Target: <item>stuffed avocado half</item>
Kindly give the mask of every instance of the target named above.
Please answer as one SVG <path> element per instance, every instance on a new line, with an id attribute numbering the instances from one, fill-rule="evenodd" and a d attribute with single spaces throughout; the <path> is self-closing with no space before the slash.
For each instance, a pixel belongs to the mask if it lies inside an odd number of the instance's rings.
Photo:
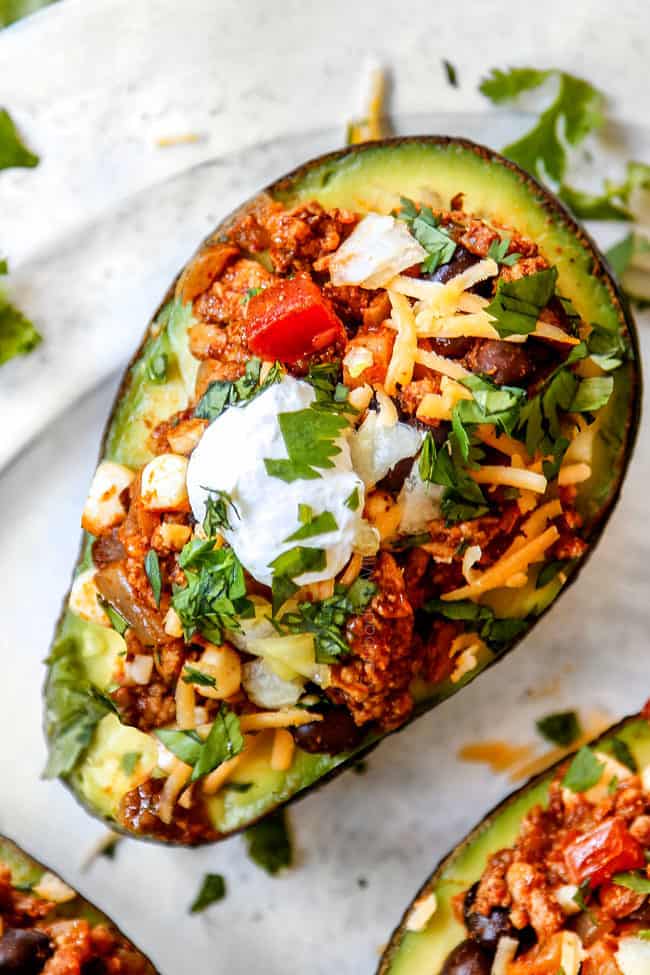
<path id="1" fill-rule="evenodd" d="M 637 422 L 639 383 L 634 329 L 597 251 L 556 200 L 517 167 L 476 144 L 431 137 L 368 144 L 315 160 L 269 187 L 220 225 L 183 270 L 150 326 L 119 393 L 82 518 L 85 541 L 50 657 L 47 687 L 48 774 L 62 777 L 90 810 L 127 832 L 182 843 L 210 841 L 242 828 L 348 763 L 385 735 L 452 694 L 521 639 L 574 575 L 594 543 L 618 494 Z"/>
<path id="2" fill-rule="evenodd" d="M 125 937 L 105 915 L 61 880 L 5 837 L 0 836 L 0 971 L 20 975 L 48 975 L 56 973 L 92 972 L 101 975 L 118 972 L 122 975 L 155 975 L 155 969 L 148 959 Z"/>
<path id="3" fill-rule="evenodd" d="M 650 729 L 647 704 L 644 713 L 627 719 L 523 787 L 492 811 L 438 867 L 409 907 L 385 951 L 379 970 L 380 975 L 559 975 L 643 975 L 650 970 L 650 882 L 648 875 L 650 852 Z"/>

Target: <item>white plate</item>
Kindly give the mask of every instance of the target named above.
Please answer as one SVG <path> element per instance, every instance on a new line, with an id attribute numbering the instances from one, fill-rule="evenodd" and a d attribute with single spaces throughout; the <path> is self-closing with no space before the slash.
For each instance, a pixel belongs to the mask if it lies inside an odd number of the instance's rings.
<path id="1" fill-rule="evenodd" d="M 77 548 L 79 514 L 116 384 L 115 376 L 78 400 L 79 395 L 124 363 L 138 342 L 147 317 L 173 274 L 204 233 L 241 198 L 306 157 L 336 144 L 331 133 L 269 144 L 225 162 L 213 162 L 149 192 L 20 272 L 17 284 L 30 306 L 48 319 L 47 341 L 37 354 L 3 375 L 0 411 L 11 405 L 18 421 L 25 412 L 35 418 L 11 443 L 15 452 L 47 417 L 75 401 L 0 477 L 0 550 L 3 554 L 4 581 L 0 591 L 0 651 L 4 665 L 0 693 L 0 780 L 3 784 L 0 827 L 97 901 L 153 958 L 164 975 L 191 972 L 195 975 L 310 972 L 317 975 L 370 973 L 404 906 L 436 861 L 510 786 L 506 779 L 455 760 L 462 742 L 493 737 L 521 743 L 535 740 L 534 719 L 559 708 L 606 709 L 614 718 L 638 708 L 650 690 L 647 663 L 647 570 L 650 548 L 646 527 L 650 445 L 642 436 L 621 502 L 598 552 L 569 593 L 514 653 L 465 691 L 382 745 L 370 759 L 366 776 L 347 774 L 292 808 L 298 863 L 287 875 L 272 880 L 247 860 L 241 839 L 197 851 L 175 850 L 124 840 L 114 861 L 100 859 L 84 874 L 80 868 L 83 857 L 103 831 L 58 783 L 44 783 L 39 777 L 46 757 L 41 731 L 42 665 Z M 476 118 L 447 116 L 426 128 L 502 143 L 508 136 L 495 116 Z M 186 910 L 207 871 L 224 873 L 228 884 L 228 898 L 202 915 L 189 917 Z M 541 699 L 531 693 L 558 677 L 556 689 Z"/>

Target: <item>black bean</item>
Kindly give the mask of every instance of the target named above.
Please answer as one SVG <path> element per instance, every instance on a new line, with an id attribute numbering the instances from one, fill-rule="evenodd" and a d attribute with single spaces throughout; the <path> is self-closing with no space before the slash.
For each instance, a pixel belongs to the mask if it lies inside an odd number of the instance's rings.
<path id="1" fill-rule="evenodd" d="M 515 938 L 517 933 L 511 924 L 509 912 L 506 908 L 493 907 L 488 916 L 473 912 L 466 915 L 465 922 L 468 932 L 472 938 L 488 950 L 495 951 L 497 943 L 500 937 L 506 935 Z"/>
<path id="2" fill-rule="evenodd" d="M 414 461 L 413 457 L 406 457 L 396 463 L 389 471 L 378 483 L 376 487 L 391 493 L 399 493 L 413 466 Z"/>
<path id="3" fill-rule="evenodd" d="M 441 338 L 429 340 L 432 351 L 440 355 L 451 358 L 462 358 L 471 348 L 475 340 L 467 337 L 457 337 L 455 338 Z"/>
<path id="4" fill-rule="evenodd" d="M 492 963 L 492 956 L 473 940 L 467 939 L 459 944 L 448 956 L 441 971 L 441 975 L 490 975 Z"/>
<path id="5" fill-rule="evenodd" d="M 53 948 L 49 938 L 44 932 L 34 929 L 11 929 L 6 929 L 0 941 L 0 975 L 38 975 L 53 952 Z"/>
<path id="6" fill-rule="evenodd" d="M 474 356 L 475 369 L 489 378 L 498 385 L 520 385 L 535 371 L 535 364 L 524 344 L 493 340 L 487 340 L 479 345 Z"/>
<path id="7" fill-rule="evenodd" d="M 310 753 L 323 753 L 333 755 L 337 755 L 342 752 L 351 750 L 359 744 L 363 736 L 363 732 L 358 728 L 349 712 L 342 708 L 333 708 L 324 713 L 322 721 L 316 721 L 303 724 L 292 729 L 292 734 L 297 745 L 302 749 Z"/>

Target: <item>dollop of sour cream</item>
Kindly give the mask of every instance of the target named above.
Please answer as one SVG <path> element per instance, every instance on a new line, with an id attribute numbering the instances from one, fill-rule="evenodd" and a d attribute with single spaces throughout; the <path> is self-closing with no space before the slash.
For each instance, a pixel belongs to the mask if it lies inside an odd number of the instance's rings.
<path id="1" fill-rule="evenodd" d="M 267 473 L 263 459 L 289 457 L 278 420 L 279 414 L 307 409 L 314 401 L 315 394 L 311 384 L 286 376 L 243 406 L 229 408 L 208 426 L 190 458 L 187 474 L 188 495 L 194 516 L 200 524 L 205 517 L 205 504 L 212 490 L 227 492 L 238 512 L 230 511 L 231 528 L 222 532 L 246 570 L 260 583 L 271 585 L 273 572 L 269 565 L 282 553 L 299 545 L 326 551 L 325 569 L 302 574 L 293 581 L 300 585 L 333 578 L 345 565 L 351 556 L 355 539 L 362 527 L 364 484 L 353 470 L 346 433 L 336 441 L 341 450 L 333 459 L 334 467 L 318 471 L 321 477 L 287 482 Z M 286 541 L 301 525 L 298 514 L 299 505 L 308 505 L 314 516 L 330 511 L 336 522 L 336 530 L 302 540 Z M 345 503 L 357 489 L 359 505 L 353 510 Z"/>

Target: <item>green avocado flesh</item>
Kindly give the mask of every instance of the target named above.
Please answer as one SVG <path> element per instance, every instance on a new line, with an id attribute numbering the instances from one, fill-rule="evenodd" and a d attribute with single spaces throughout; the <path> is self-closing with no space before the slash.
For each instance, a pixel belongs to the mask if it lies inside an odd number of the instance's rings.
<path id="1" fill-rule="evenodd" d="M 486 817 L 472 832 L 441 864 L 417 895 L 435 894 L 437 903 L 435 912 L 422 931 L 408 931 L 405 926 L 410 906 L 386 949 L 379 970 L 380 975 L 439 975 L 445 960 L 453 948 L 467 936 L 464 926 L 456 920 L 452 908 L 452 897 L 466 890 L 480 878 L 490 855 L 502 848 L 511 846 L 517 836 L 522 819 L 533 806 L 547 804 L 549 787 L 554 775 L 554 767 L 516 792 Z M 611 752 L 613 737 L 624 741 L 629 747 L 640 769 L 650 764 L 650 726 L 646 720 L 635 715 L 609 731 L 593 745 L 600 751 Z"/>
<path id="2" fill-rule="evenodd" d="M 30 856 L 13 842 L 4 836 L 0 836 L 0 865 L 9 868 L 11 875 L 11 882 L 14 887 L 31 890 L 40 883 L 45 874 L 49 873 L 48 869 Z M 48 923 L 56 919 L 84 919 L 93 927 L 99 924 L 107 925 L 116 930 L 115 926 L 109 917 L 102 912 L 94 905 L 77 893 L 75 897 L 55 906 L 52 912 L 45 917 Z M 146 970 L 154 974 L 153 966 Z"/>
<path id="3" fill-rule="evenodd" d="M 432 138 L 397 141 L 357 148 L 312 162 L 264 191 L 288 206 L 313 199 L 328 207 L 389 212 L 399 205 L 400 194 L 447 210 L 452 197 L 462 191 L 466 211 L 522 233 L 538 242 L 545 257 L 559 269 L 558 293 L 571 299 L 582 319 L 622 335 L 630 346 L 630 359 L 614 373 L 614 394 L 590 429 L 587 445 L 593 477 L 579 486 L 577 506 L 587 521 L 586 539 L 593 544 L 618 493 L 632 443 L 638 409 L 638 374 L 633 327 L 620 305 L 614 287 L 588 241 L 550 195 L 517 168 L 471 144 Z M 65 610 L 56 632 L 46 687 L 46 729 L 52 745 L 48 772 L 65 780 L 89 810 L 119 828 L 116 818 L 123 796 L 157 771 L 154 738 L 121 724 L 102 695 L 110 690 L 111 661 L 126 648 L 118 633 L 84 621 Z M 194 387 L 198 363 L 188 352 L 187 332 L 193 321 L 191 308 L 173 298 L 173 287 L 127 374 L 107 429 L 102 456 L 136 468 L 151 458 L 146 441 L 151 428 L 185 406 Z M 207 803 L 212 827 L 220 836 L 242 829 L 368 749 L 383 736 L 369 734 L 355 751 L 334 756 L 307 754 L 299 749 L 289 772 L 272 771 L 263 750 L 243 762 L 233 780 L 254 784 L 246 790 L 224 789 Z M 537 589 L 534 572 L 525 588 L 496 590 L 484 598 L 498 617 L 526 619 L 524 634 L 565 586 L 559 575 Z M 414 688 L 417 716 L 454 693 L 497 658 L 487 649 L 474 668 L 455 683 L 448 679 L 435 685 L 420 683 Z M 89 699 L 99 719 L 78 723 Z M 76 572 L 91 564 L 88 536 Z M 161 381 L 154 366 L 164 354 L 167 376 Z M 564 575 L 573 577 L 578 566 L 574 563 Z M 122 756 L 138 754 L 135 766 Z M 228 220 L 211 237 L 217 240 Z M 245 214 L 248 204 L 234 216 Z"/>

